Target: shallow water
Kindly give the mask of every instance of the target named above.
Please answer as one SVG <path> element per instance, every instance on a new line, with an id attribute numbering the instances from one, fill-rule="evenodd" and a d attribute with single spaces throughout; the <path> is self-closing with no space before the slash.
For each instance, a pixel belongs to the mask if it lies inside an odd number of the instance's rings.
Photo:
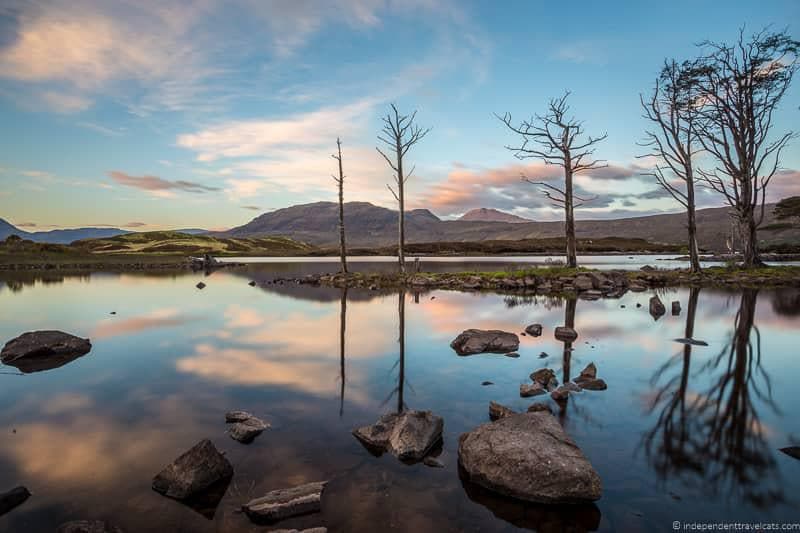
<path id="1" fill-rule="evenodd" d="M 800 420 L 795 414 L 800 380 L 800 292 L 665 290 L 662 300 L 682 302 L 683 314 L 654 321 L 646 311 L 650 293 L 630 293 L 618 300 L 568 301 L 437 291 L 416 295 L 269 284 L 255 289 L 246 282 L 293 274 L 293 266 L 258 264 L 243 269 L 204 274 L 99 274 L 71 277 L 0 273 L 0 342 L 34 329 L 60 329 L 93 339 L 91 353 L 59 368 L 22 375 L 13 367 L 0 366 L 0 492 L 24 483 L 35 495 L 0 519 L 0 531 L 52 531 L 63 521 L 88 518 L 109 519 L 127 531 L 263 531 L 236 510 L 243 502 L 273 489 L 329 478 L 321 513 L 280 522 L 279 527 L 327 526 L 332 531 L 512 531 L 518 529 L 628 531 L 671 531 L 673 521 L 797 521 L 800 463 L 777 449 L 800 444 Z M 486 421 L 490 399 L 522 411 L 535 401 L 550 403 L 569 434 L 576 440 L 603 479 L 603 497 L 594 505 L 564 508 L 528 505 L 495 496 L 460 479 L 457 464 L 458 435 Z M 401 464 L 391 456 L 373 457 L 350 432 L 399 407 L 431 410 L 445 419 L 441 469 Z M 150 490 L 151 479 L 160 469 L 202 438 L 210 438 L 231 460 L 236 474 L 216 509 L 204 514 Z M 564 406 L 544 398 L 520 399 L 518 388 L 533 370 L 548 365 L 564 380 L 594 361 L 609 390 L 573 395 Z M 542 338 L 521 337 L 520 359 L 494 355 L 456 356 L 448 344 L 462 330 L 474 327 L 518 332 L 534 321 L 545 325 Z M 231 409 L 249 410 L 273 425 L 250 445 L 238 444 L 225 434 L 224 412 Z M 554 327 L 571 321 L 580 335 L 571 350 L 551 336 Z M 687 347 L 672 340 L 685 335 L 694 315 L 692 336 L 710 345 Z M 398 343 L 401 326 L 405 333 L 403 354 Z M 208 285 L 202 292 L 194 287 L 201 278 Z M 339 351 L 344 320 L 344 352 Z"/>

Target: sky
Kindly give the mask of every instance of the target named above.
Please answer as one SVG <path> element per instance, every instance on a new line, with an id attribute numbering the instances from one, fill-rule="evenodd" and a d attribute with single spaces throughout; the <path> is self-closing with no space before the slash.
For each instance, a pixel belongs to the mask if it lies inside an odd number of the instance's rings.
<path id="1" fill-rule="evenodd" d="M 609 134 L 595 154 L 610 166 L 577 178 L 579 192 L 598 198 L 576 212 L 579 219 L 612 218 L 681 210 L 647 175 L 641 143 L 646 126 L 638 96 L 649 91 L 665 58 L 691 58 L 701 40 L 733 41 L 742 25 L 755 30 L 771 24 L 800 40 L 800 2 L 793 0 L 740 1 L 586 2 L 426 0 L 49 0 L 4 0 L 0 6 L 0 216 L 27 231 L 84 226 L 111 226 L 137 230 L 196 227 L 219 230 L 243 224 L 264 212 L 296 204 L 336 200 L 335 138 L 342 138 L 346 199 L 397 207 L 387 186 L 393 175 L 375 149 L 382 119 L 393 102 L 405 113 L 416 111 L 417 124 L 432 131 L 408 153 L 406 166 L 417 166 L 406 190 L 408 208 L 426 208 L 447 219 L 478 207 L 492 207 L 537 220 L 558 220 L 563 213 L 551 207 L 538 188 L 522 181 L 520 174 L 556 180 L 559 169 L 516 159 L 505 147 L 518 141 L 494 115 L 509 112 L 515 121 L 543 112 L 549 99 L 569 90 L 571 110 L 591 135 Z M 769 201 L 800 193 L 800 141 L 796 139 L 783 154 L 780 172 L 771 185 Z M 787 93 L 774 121 L 776 133 L 800 124 L 800 78 Z M 723 205 L 720 196 L 702 191 L 700 206 Z"/>

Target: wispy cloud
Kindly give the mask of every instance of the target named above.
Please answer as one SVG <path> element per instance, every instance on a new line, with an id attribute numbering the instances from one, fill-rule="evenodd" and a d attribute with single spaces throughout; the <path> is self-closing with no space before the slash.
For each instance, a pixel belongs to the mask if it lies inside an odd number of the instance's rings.
<path id="1" fill-rule="evenodd" d="M 203 193 L 217 191 L 221 189 L 185 180 L 177 180 L 173 181 L 164 179 L 156 176 L 132 176 L 119 171 L 110 171 L 109 176 L 117 183 L 122 185 L 140 189 L 159 195 L 158 193 L 169 193 L 172 191 L 181 191 L 195 193 Z"/>
<path id="2" fill-rule="evenodd" d="M 124 129 L 116 129 L 108 127 L 98 124 L 90 122 L 78 122 L 77 125 L 83 128 L 91 130 L 106 136 L 112 137 L 116 137 L 120 136 L 124 134 Z"/>
<path id="3" fill-rule="evenodd" d="M 259 211 L 263 210 L 258 206 L 252 205 L 244 205 L 240 207 L 243 209 L 254 211 Z"/>

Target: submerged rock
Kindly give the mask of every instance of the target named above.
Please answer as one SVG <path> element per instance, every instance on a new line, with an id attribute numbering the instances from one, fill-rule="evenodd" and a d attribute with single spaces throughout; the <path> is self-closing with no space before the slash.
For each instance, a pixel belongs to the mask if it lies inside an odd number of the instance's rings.
<path id="1" fill-rule="evenodd" d="M 298 515 L 319 512 L 321 508 L 321 498 L 327 481 L 309 483 L 291 488 L 275 490 L 268 493 L 264 496 L 253 500 L 242 506 L 242 510 L 246 513 L 251 520 L 258 521 L 273 522 Z"/>
<path id="2" fill-rule="evenodd" d="M 565 342 L 572 342 L 576 340 L 578 336 L 577 332 L 571 327 L 562 326 L 555 328 L 555 338 L 560 341 Z"/>
<path id="3" fill-rule="evenodd" d="M 180 500 L 188 499 L 201 493 L 221 481 L 230 479 L 233 474 L 233 467 L 224 455 L 220 453 L 208 439 L 204 439 L 179 457 L 154 477 L 152 487 L 156 491 L 168 497 Z"/>
<path id="4" fill-rule="evenodd" d="M 0 353 L 0 361 L 7 365 L 13 366 L 25 373 L 29 373 L 58 368 L 90 352 L 92 346 L 89 340 L 56 330 L 27 332 L 7 342 Z"/>
<path id="5" fill-rule="evenodd" d="M 597 378 L 595 379 L 589 379 L 578 382 L 578 384 L 582 389 L 592 391 L 596 391 L 607 390 L 607 384 L 603 379 Z"/>
<path id="6" fill-rule="evenodd" d="M 418 411 L 410 410 L 399 413 L 392 413 L 382 416 L 374 425 L 361 427 L 353 431 L 353 435 L 366 445 L 380 451 L 388 451 L 402 461 L 420 461 L 442 437 L 443 419 L 433 414 L 429 411 Z"/>
<path id="7" fill-rule="evenodd" d="M 494 421 L 517 413 L 511 409 L 494 401 L 490 401 L 489 410 L 489 414 L 490 420 Z"/>
<path id="8" fill-rule="evenodd" d="M 71 521 L 60 525 L 57 530 L 57 533 L 123 533 L 123 530 L 116 526 L 107 522 L 99 520 L 79 520 L 75 521 Z"/>
<path id="9" fill-rule="evenodd" d="M 657 320 L 666 313 L 665 306 L 657 295 L 654 296 L 649 299 L 649 312 L 654 319 Z"/>
<path id="10" fill-rule="evenodd" d="M 539 337 L 542 333 L 542 329 L 543 329 L 541 324 L 536 323 L 530 325 L 525 328 L 525 333 L 534 337 Z"/>
<path id="11" fill-rule="evenodd" d="M 523 500 L 542 503 L 577 503 L 598 500 L 602 492 L 600 478 L 585 456 L 552 415 L 540 412 L 511 415 L 491 423 L 482 425 L 460 437 L 458 452 L 460 465 L 470 481 L 501 494 Z"/>
<path id="12" fill-rule="evenodd" d="M 546 392 L 545 388 L 538 382 L 535 382 L 531 384 L 521 384 L 519 389 L 520 397 L 530 397 L 540 395 Z"/>
<path id="13" fill-rule="evenodd" d="M 426 456 L 423 460 L 423 465 L 433 468 L 444 468 L 445 464 L 437 458 L 430 456 Z"/>
<path id="14" fill-rule="evenodd" d="M 461 333 L 451 342 L 450 346 L 460 355 L 468 355 L 482 353 L 507 353 L 516 351 L 519 347 L 519 339 L 517 335 L 513 333 L 496 330 L 490 330 L 468 329 Z"/>
<path id="15" fill-rule="evenodd" d="M 552 410 L 550 406 L 546 404 L 542 403 L 534 403 L 528 407 L 527 411 L 528 413 L 541 412 L 546 412 L 552 414 Z"/>
<path id="16" fill-rule="evenodd" d="M 246 444 L 251 442 L 266 429 L 271 426 L 259 418 L 245 411 L 231 411 L 226 414 L 226 422 L 231 424 L 228 429 L 228 433 L 233 439 Z"/>
<path id="17" fill-rule="evenodd" d="M 4 493 L 0 493 L 0 517 L 23 503 L 32 495 L 27 488 L 23 486 L 20 486 Z"/>

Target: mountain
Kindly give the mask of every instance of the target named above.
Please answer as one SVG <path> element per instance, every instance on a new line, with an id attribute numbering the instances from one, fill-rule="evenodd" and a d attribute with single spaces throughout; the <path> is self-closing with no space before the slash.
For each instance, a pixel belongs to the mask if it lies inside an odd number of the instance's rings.
<path id="1" fill-rule="evenodd" d="M 520 223 L 532 222 L 532 220 L 501 211 L 491 208 L 478 208 L 468 211 L 457 220 L 466 221 L 495 222 Z"/>
<path id="2" fill-rule="evenodd" d="M 17 235 L 22 238 L 29 239 L 31 234 L 27 232 L 20 230 L 5 220 L 0 217 L 0 240 L 4 240 L 6 238 L 11 235 Z"/>
<path id="3" fill-rule="evenodd" d="M 428 210 L 421 209 L 406 212 L 406 234 L 408 243 L 463 242 L 499 240 L 543 239 L 563 236 L 563 222 L 494 222 L 463 220 L 441 220 Z M 336 246 L 338 239 L 338 204 L 331 202 L 320 202 L 289 207 L 264 214 L 243 225 L 217 235 L 235 237 L 275 235 L 285 236 L 319 246 Z M 685 213 L 673 213 L 621 219 L 581 220 L 576 222 L 577 237 L 583 239 L 614 237 L 645 239 L 653 243 L 682 244 L 685 240 Z M 378 247 L 391 245 L 397 241 L 397 212 L 365 202 L 347 202 L 345 206 L 345 221 L 348 243 L 350 247 Z M 698 238 L 701 248 L 713 251 L 725 251 L 725 243 L 731 233 L 730 208 L 723 207 L 697 210 Z M 758 235 L 764 245 L 800 242 L 800 227 L 781 224 L 775 218 L 772 205 L 766 205 L 764 224 Z"/>
<path id="4" fill-rule="evenodd" d="M 11 235 L 17 235 L 22 238 L 41 243 L 64 244 L 68 244 L 77 240 L 95 238 L 107 238 L 131 232 L 114 228 L 97 228 L 93 227 L 55 230 L 34 232 L 23 231 L 4 220 L 0 218 L 0 241 Z"/>

